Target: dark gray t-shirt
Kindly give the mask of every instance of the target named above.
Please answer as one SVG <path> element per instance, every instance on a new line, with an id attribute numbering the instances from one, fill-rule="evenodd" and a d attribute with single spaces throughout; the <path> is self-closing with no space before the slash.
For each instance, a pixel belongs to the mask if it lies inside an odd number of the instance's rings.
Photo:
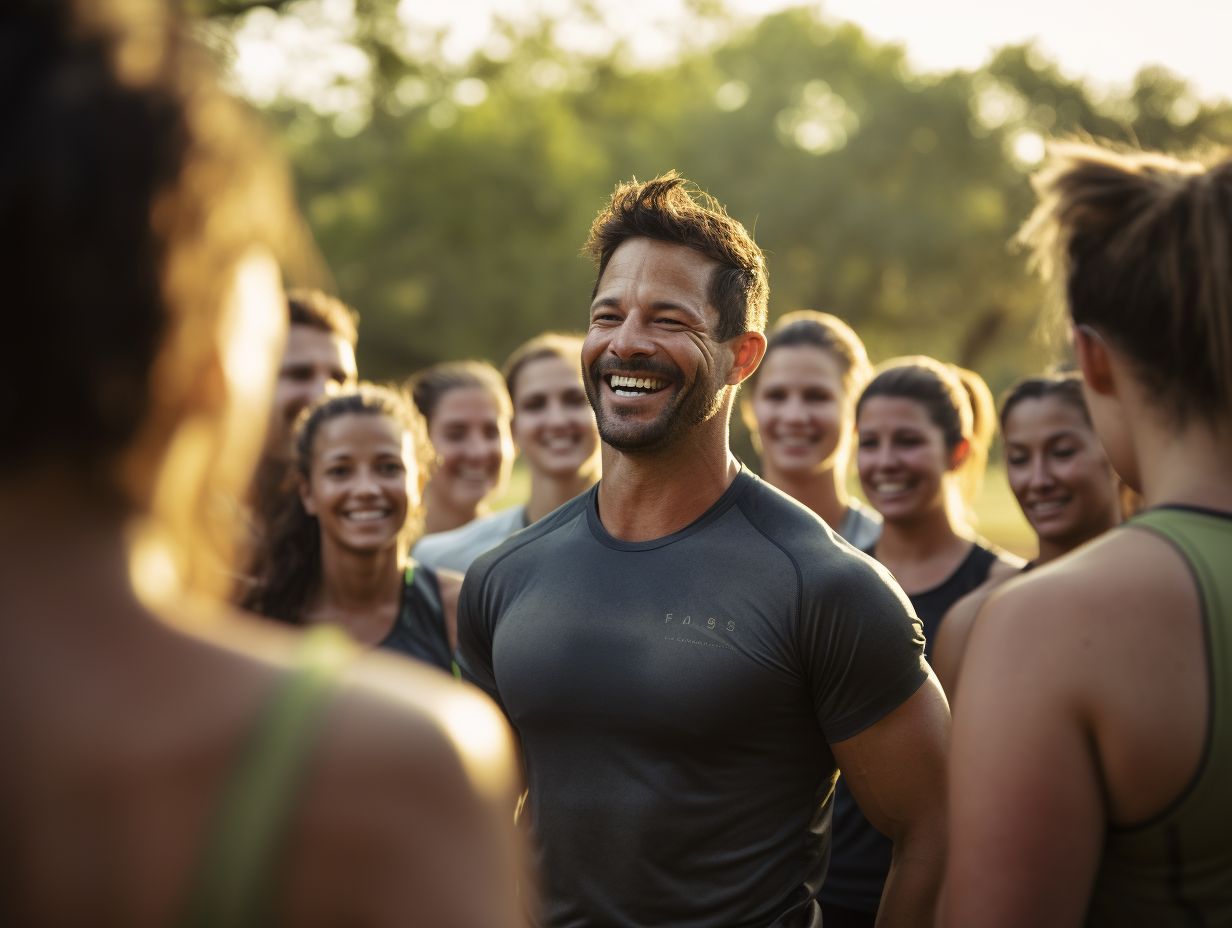
<path id="1" fill-rule="evenodd" d="M 744 470 L 714 506 L 691 526 L 658 540 L 630 544 L 611 537 L 598 519 L 596 488 L 478 559 L 467 574 L 459 609 L 459 662 L 465 676 L 498 700 L 521 738 L 544 921 L 549 926 L 795 926 L 815 923 L 814 894 L 825 873 L 835 763 L 829 744 L 855 735 L 905 701 L 926 678 L 921 629 L 905 597 L 883 568 L 842 541 L 814 514 Z"/>

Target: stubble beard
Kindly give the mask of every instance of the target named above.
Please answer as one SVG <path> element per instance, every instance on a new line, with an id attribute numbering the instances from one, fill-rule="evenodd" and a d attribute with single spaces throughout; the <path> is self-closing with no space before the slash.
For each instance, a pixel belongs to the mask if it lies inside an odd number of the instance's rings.
<path id="1" fill-rule="evenodd" d="M 597 361 L 587 372 L 584 382 L 585 391 L 594 413 L 600 437 L 603 443 L 621 452 L 653 452 L 671 446 L 722 411 L 726 392 L 723 383 L 709 384 L 699 379 L 681 386 L 683 377 L 678 368 L 624 363 L 620 369 L 632 373 L 641 372 L 655 374 L 674 384 L 677 392 L 654 420 L 647 422 L 632 421 L 619 411 L 605 409 L 602 402 L 603 370 L 601 363 Z"/>

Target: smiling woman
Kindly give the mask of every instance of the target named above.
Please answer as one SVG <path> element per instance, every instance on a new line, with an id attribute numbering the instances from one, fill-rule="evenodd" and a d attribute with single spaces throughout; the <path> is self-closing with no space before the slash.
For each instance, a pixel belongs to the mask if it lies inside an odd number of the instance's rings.
<path id="1" fill-rule="evenodd" d="M 299 483 L 299 494 L 289 494 L 272 524 L 264 563 L 268 566 L 246 604 L 256 612 L 297 625 L 332 624 L 343 628 L 362 645 L 391 649 L 445 669 L 452 669 L 454 607 L 459 585 L 457 576 L 439 574 L 410 560 L 405 552 L 422 527 L 422 486 L 431 454 L 422 420 L 408 398 L 392 389 L 364 383 L 354 391 L 322 399 L 300 420 L 295 435 L 295 462 Z"/>
<path id="2" fill-rule="evenodd" d="M 875 543 L 880 531 L 878 516 L 847 495 L 845 484 L 855 426 L 855 399 L 872 372 L 864 344 L 847 323 L 829 313 L 801 310 L 781 317 L 769 335 L 766 354 L 752 384 L 751 396 L 742 403 L 744 417 L 762 459 L 763 478 L 813 510 L 851 544 L 866 551 Z"/>
<path id="3" fill-rule="evenodd" d="M 928 357 L 916 356 L 887 361 L 863 390 L 856 405 L 857 467 L 864 494 L 883 517 L 882 535 L 868 551 L 888 568 L 907 594 L 923 625 L 928 656 L 943 618 L 955 602 L 993 576 L 1005 576 L 1020 568 L 1022 563 L 977 537 L 969 523 L 966 509 L 981 483 L 993 422 L 993 402 L 986 385 L 977 375 Z M 841 779 L 834 800 L 834 844 L 830 873 L 820 895 L 828 924 L 872 926 L 891 859 L 889 842 L 863 817 Z"/>
<path id="4" fill-rule="evenodd" d="M 600 479 L 599 441 L 594 416 L 583 385 L 580 368 L 581 336 L 546 332 L 516 347 L 504 364 L 503 375 L 513 406 L 512 436 L 530 472 L 530 497 L 525 505 L 512 506 L 452 530 L 425 536 L 414 548 L 415 558 L 430 566 L 465 572 L 475 558 L 582 492 Z"/>
<path id="5" fill-rule="evenodd" d="M 1095 433 L 1082 392 L 1081 376 L 1074 373 L 1028 377 L 1014 385 L 1003 398 L 1000 417 L 1005 449 L 1006 474 L 1013 494 L 1038 539 L 1038 555 L 1024 570 L 1048 564 L 1122 522 L 1121 485 Z M 955 698 L 963 655 L 979 611 L 1006 576 L 991 579 L 956 603 L 944 617 L 933 650 L 933 665 L 952 702 Z"/>
<path id="6" fill-rule="evenodd" d="M 498 495 L 507 483 L 514 454 L 510 430 L 511 408 L 507 390 L 498 371 L 490 364 L 480 361 L 443 362 L 413 375 L 407 385 L 424 420 L 438 462 L 425 487 L 425 530 L 430 534 L 458 528 L 487 513 L 489 500 Z"/>

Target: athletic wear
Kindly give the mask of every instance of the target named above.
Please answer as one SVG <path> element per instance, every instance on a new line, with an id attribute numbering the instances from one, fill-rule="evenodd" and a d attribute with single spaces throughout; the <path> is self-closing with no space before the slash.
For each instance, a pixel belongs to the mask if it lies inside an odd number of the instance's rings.
<path id="1" fill-rule="evenodd" d="M 869 824 L 840 777 L 834 802 L 833 849 L 829 875 L 819 895 L 824 912 L 831 905 L 871 913 L 877 912 L 892 856 L 892 842 Z M 977 542 L 953 573 L 937 586 L 908 596 L 922 623 L 926 641 L 926 654 L 945 613 L 961 598 L 982 584 L 988 577 L 992 566 L 999 561 L 1014 563 L 1002 552 Z"/>
<path id="2" fill-rule="evenodd" d="M 881 517 L 875 510 L 862 504 L 854 499 L 850 499 L 845 517 L 836 530 L 841 537 L 855 547 L 863 551 L 870 551 L 879 539 L 881 532 Z"/>
<path id="3" fill-rule="evenodd" d="M 880 566 L 841 541 L 815 515 L 743 469 L 717 502 L 693 524 L 672 535 L 646 542 L 624 542 L 609 535 L 599 519 L 597 488 L 579 497 L 477 560 L 466 577 L 459 612 L 459 662 L 465 675 L 500 702 L 520 736 L 526 767 L 531 825 L 537 848 L 544 923 L 551 926 L 816 926 L 818 915 L 812 898 L 825 873 L 835 762 L 828 743 L 856 735 L 904 702 L 926 679 L 920 629 L 903 594 Z"/>
<path id="4" fill-rule="evenodd" d="M 452 651 L 446 627 L 438 580 L 434 571 L 413 561 L 406 567 L 399 611 L 394 626 L 378 647 L 398 652 L 448 671 L 452 670 Z"/>
<path id="5" fill-rule="evenodd" d="M 420 563 L 436 569 L 447 569 L 465 573 L 476 557 L 498 545 L 510 536 L 528 525 L 526 506 L 513 506 L 472 521 L 452 530 L 425 535 L 412 549 L 412 556 Z"/>
<path id="6" fill-rule="evenodd" d="M 1168 540 L 1188 563 L 1199 591 L 1206 634 L 1210 693 L 1208 737 L 1201 765 L 1185 792 L 1162 814 L 1140 826 L 1108 829 L 1099 871 L 1092 892 L 1087 924 L 1093 926 L 1149 925 L 1153 928 L 1232 925 L 1232 738 L 1232 514 L 1171 505 L 1135 515 L 1126 526 L 1150 531 Z"/>
<path id="7" fill-rule="evenodd" d="M 304 633 L 296 658 L 251 734 L 242 756 L 228 779 L 192 883 L 191 895 L 182 920 L 183 926 L 253 928 L 274 923 L 273 895 L 277 885 L 277 868 L 293 812 L 299 800 L 304 772 L 318 739 L 326 707 L 340 673 L 356 650 L 344 632 L 334 626 L 316 626 Z"/>

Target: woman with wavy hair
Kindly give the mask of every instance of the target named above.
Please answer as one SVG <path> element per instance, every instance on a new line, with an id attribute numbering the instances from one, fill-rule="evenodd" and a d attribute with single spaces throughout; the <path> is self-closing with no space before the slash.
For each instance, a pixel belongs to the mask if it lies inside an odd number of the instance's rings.
<path id="1" fill-rule="evenodd" d="M 432 456 L 421 417 L 406 396 L 391 388 L 365 383 L 351 391 L 323 398 L 302 414 L 294 432 L 296 491 L 284 494 L 283 507 L 273 518 L 264 557 L 265 575 L 259 579 L 248 604 L 253 611 L 299 626 L 328 624 L 341 627 L 362 646 L 387 648 L 447 670 L 451 669 L 460 574 L 435 571 L 411 559 L 407 552 L 422 528 L 422 489 Z"/>

